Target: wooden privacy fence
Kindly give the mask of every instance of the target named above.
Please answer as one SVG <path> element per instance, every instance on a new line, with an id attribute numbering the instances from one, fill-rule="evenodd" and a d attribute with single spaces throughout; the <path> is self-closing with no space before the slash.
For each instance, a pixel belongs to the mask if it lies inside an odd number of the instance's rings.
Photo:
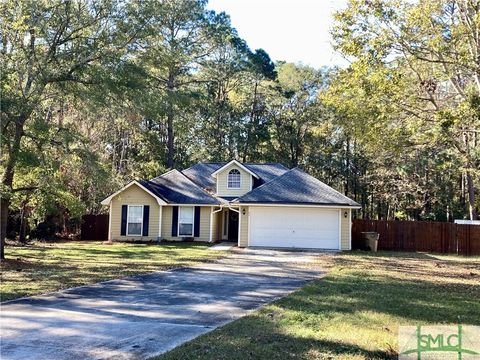
<path id="1" fill-rule="evenodd" d="M 464 225 L 442 222 L 368 220 L 354 219 L 352 225 L 352 248 L 361 248 L 361 233 L 367 231 L 374 231 L 380 234 L 378 245 L 378 250 L 405 251 L 414 251 L 458 254 L 467 256 L 474 255 L 480 255 L 480 225 Z"/>
<path id="2" fill-rule="evenodd" d="M 109 214 L 102 214 L 100 215 L 86 215 L 82 216 L 81 233 L 81 240 L 108 240 Z"/>

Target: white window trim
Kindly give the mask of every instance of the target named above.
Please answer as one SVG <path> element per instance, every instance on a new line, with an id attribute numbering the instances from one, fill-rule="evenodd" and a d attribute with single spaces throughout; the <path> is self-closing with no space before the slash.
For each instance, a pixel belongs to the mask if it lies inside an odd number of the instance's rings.
<path id="1" fill-rule="evenodd" d="M 195 207 L 193 206 L 179 206 L 177 224 L 177 236 L 180 237 L 192 237 L 194 236 L 195 220 Z M 180 234 L 180 214 L 181 208 L 192 208 L 192 230 L 191 234 Z"/>
<path id="2" fill-rule="evenodd" d="M 143 236 L 143 227 L 144 209 L 144 205 L 130 204 L 131 205 L 127 205 L 127 223 L 126 236 L 137 236 L 139 237 Z M 130 207 L 140 207 L 142 208 L 141 225 L 140 230 L 141 228 L 140 234 L 130 234 L 129 231 L 129 217 Z"/>
<path id="3" fill-rule="evenodd" d="M 237 190 L 242 188 L 242 174 L 240 170 L 236 168 L 233 168 L 229 170 L 227 174 L 227 189 L 237 189 Z M 233 187 L 229 186 L 229 176 L 231 171 L 234 171 L 232 170 L 237 170 L 239 173 L 239 186 L 237 187 Z"/>

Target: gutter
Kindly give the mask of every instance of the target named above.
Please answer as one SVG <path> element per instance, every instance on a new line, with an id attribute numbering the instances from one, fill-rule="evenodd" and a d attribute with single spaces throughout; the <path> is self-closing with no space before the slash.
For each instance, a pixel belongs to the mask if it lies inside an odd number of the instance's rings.
<path id="1" fill-rule="evenodd" d="M 273 206 L 280 207 L 307 207 L 330 208 L 334 208 L 339 209 L 337 208 L 354 209 L 361 209 L 361 205 L 351 205 L 333 204 L 329 205 L 323 204 L 313 204 L 293 203 L 237 203 L 239 207 L 240 206 L 250 206 L 275 207 Z"/>

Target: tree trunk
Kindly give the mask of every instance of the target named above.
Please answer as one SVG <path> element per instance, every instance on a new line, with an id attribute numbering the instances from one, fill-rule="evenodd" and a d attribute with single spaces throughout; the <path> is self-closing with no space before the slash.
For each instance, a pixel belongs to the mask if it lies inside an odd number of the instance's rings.
<path id="1" fill-rule="evenodd" d="M 470 171 L 474 167 L 470 159 L 470 144 L 471 140 L 472 140 L 467 132 L 463 132 L 463 137 L 465 148 L 466 161 L 465 162 L 466 189 L 468 196 L 469 212 L 470 220 L 477 220 L 477 212 L 475 206 L 475 189 L 472 175 Z"/>
<path id="2" fill-rule="evenodd" d="M 254 88 L 253 101 L 250 114 L 250 123 L 247 128 L 247 131 L 245 143 L 243 154 L 242 162 L 246 162 L 247 160 L 248 149 L 250 145 L 250 141 L 251 135 L 252 132 L 255 119 L 256 109 L 257 95 L 258 87 L 258 83 L 259 82 L 255 81 Z"/>
<path id="3" fill-rule="evenodd" d="M 8 156 L 2 179 L 2 185 L 7 189 L 12 189 L 15 167 L 20 149 L 21 140 L 24 134 L 23 128 L 26 120 L 30 115 L 31 110 L 20 115 L 15 124 L 15 133 L 11 148 L 7 155 Z M 1 213 L 0 236 L 0 259 L 4 259 L 4 249 L 7 227 L 8 216 L 10 203 L 9 195 L 2 194 L 1 203 Z"/>
<path id="4" fill-rule="evenodd" d="M 471 174 L 470 171 L 466 171 L 467 186 L 468 194 L 469 212 L 470 220 L 477 220 L 477 212 L 475 206 L 475 190 L 473 182 L 473 179 Z"/>
<path id="5" fill-rule="evenodd" d="M 170 71 L 169 78 L 167 84 L 168 91 L 169 95 L 169 105 L 167 117 L 167 167 L 172 170 L 174 166 L 174 131 L 173 127 L 174 121 L 174 108 L 172 103 L 173 99 L 173 93 L 175 85 L 174 84 L 174 75 L 172 71 Z"/>
<path id="6" fill-rule="evenodd" d="M 21 213 L 19 237 L 19 242 L 24 243 L 26 243 L 26 201 L 24 201 L 22 205 Z"/>
<path id="7" fill-rule="evenodd" d="M 355 170 L 353 173 L 353 190 L 354 200 L 358 202 L 358 170 Z M 352 162 L 354 165 L 354 169 L 358 169 L 359 166 L 357 159 L 357 157 L 356 138 L 354 138 L 353 147 L 353 157 Z"/>
<path id="8" fill-rule="evenodd" d="M 347 136 L 346 140 L 345 149 L 345 173 L 344 190 L 344 194 L 349 197 L 349 191 L 350 165 L 350 140 Z"/>
<path id="9" fill-rule="evenodd" d="M 173 112 L 171 111 L 170 110 L 167 116 L 167 166 L 169 169 L 173 169 L 174 165 L 174 141 L 173 120 Z"/>
<path id="10" fill-rule="evenodd" d="M 298 163 L 295 152 L 295 147 L 293 143 L 293 141 L 291 141 L 290 144 L 290 168 L 294 168 L 298 166 Z"/>
<path id="11" fill-rule="evenodd" d="M 0 229 L 0 260 L 1 260 L 5 259 L 5 255 L 4 251 L 6 235 L 8 217 L 9 209 L 10 202 L 4 197 L 2 197 L 0 201 L 0 220 L 1 224 Z"/>

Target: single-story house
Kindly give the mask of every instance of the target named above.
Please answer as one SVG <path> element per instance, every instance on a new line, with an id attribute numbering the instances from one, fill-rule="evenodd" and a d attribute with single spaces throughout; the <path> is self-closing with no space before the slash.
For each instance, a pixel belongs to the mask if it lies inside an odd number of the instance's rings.
<path id="1" fill-rule="evenodd" d="M 199 163 L 183 171 L 173 170 L 150 180 L 135 180 L 101 202 L 109 208 L 109 240 L 181 240 L 187 238 L 210 242 L 225 240 L 238 242 L 238 247 L 308 248 L 312 249 L 351 250 L 351 211 L 360 208 L 359 204 L 298 168 L 289 169 L 278 163 L 241 163 L 234 160 L 229 162 Z"/>

